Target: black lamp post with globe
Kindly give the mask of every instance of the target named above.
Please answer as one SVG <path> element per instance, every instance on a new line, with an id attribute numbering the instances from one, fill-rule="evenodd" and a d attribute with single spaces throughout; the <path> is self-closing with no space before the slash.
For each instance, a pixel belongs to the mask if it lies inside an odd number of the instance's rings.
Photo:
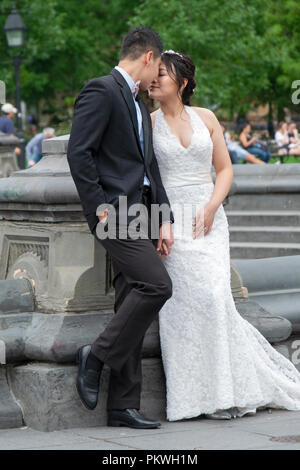
<path id="1" fill-rule="evenodd" d="M 22 153 L 19 160 L 19 164 L 21 168 L 25 168 L 24 141 L 24 136 L 22 126 L 21 99 L 20 72 L 21 58 L 23 54 L 25 39 L 25 32 L 27 29 L 21 17 L 16 10 L 16 4 L 14 3 L 12 10 L 5 23 L 3 30 L 6 36 L 8 48 L 8 54 L 12 57 L 15 70 L 16 96 L 16 106 L 18 110 L 17 117 L 17 136 L 20 138 L 21 142 Z"/>

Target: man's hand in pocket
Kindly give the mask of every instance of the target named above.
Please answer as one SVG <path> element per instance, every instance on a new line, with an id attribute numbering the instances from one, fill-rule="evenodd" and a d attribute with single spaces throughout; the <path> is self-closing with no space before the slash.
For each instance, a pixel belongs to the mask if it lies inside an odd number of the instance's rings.
<path id="1" fill-rule="evenodd" d="M 108 215 L 108 209 L 103 210 L 105 211 L 100 211 L 98 214 L 99 221 L 102 223 L 105 223 L 107 219 Z"/>

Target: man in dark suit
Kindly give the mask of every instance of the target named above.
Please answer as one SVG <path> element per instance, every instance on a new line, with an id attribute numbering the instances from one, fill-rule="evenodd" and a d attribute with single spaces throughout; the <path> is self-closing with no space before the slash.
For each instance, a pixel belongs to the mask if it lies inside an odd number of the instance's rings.
<path id="1" fill-rule="evenodd" d="M 146 91 L 158 74 L 161 54 L 163 47 L 159 35 L 149 27 L 138 27 L 127 33 L 123 40 L 120 62 L 108 75 L 90 80 L 80 92 L 74 104 L 74 114 L 67 155 L 71 173 L 75 183 L 90 230 L 111 256 L 114 270 L 115 314 L 106 328 L 91 345 L 82 346 L 77 352 L 78 372 L 76 384 L 80 399 L 89 410 L 97 406 L 100 376 L 104 363 L 111 368 L 107 409 L 109 426 L 123 425 L 138 428 L 158 428 L 161 422 L 144 417 L 139 411 L 142 380 L 141 360 L 143 339 L 148 328 L 164 304 L 172 296 L 172 283 L 161 258 L 169 254 L 174 241 L 171 225 L 174 219 L 168 198 L 162 183 L 156 158 L 153 150 L 151 120 L 148 110 L 137 94 L 138 87 Z M 146 208 L 147 236 L 138 238 L 130 236 L 129 227 L 137 218 L 128 211 L 134 204 L 142 204 Z M 112 212 L 116 214 L 116 236 L 104 237 L 103 227 L 108 223 Z M 159 211 L 154 236 L 150 231 L 153 227 L 150 209 L 159 205 L 169 209 Z M 120 206 L 120 196 L 126 198 L 128 210 L 125 216 Z"/>

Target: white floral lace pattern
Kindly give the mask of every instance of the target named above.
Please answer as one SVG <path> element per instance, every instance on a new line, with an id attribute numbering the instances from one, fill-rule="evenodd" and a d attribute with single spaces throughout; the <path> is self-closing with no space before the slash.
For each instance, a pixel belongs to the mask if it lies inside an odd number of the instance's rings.
<path id="1" fill-rule="evenodd" d="M 173 282 L 173 295 L 164 305 L 159 314 L 159 329 L 163 364 L 166 377 L 167 403 L 166 415 L 169 421 L 195 417 L 205 413 L 212 413 L 219 409 L 250 407 L 254 408 L 265 407 L 300 410 L 300 374 L 290 361 L 274 349 L 258 330 L 243 318 L 236 309 L 230 286 L 230 257 L 228 221 L 222 204 L 216 212 L 211 232 L 204 237 L 193 239 L 191 235 L 174 240 L 171 254 L 163 260 Z M 185 149 L 167 125 L 161 110 L 157 111 L 153 133 L 153 143 L 163 183 L 175 172 L 211 172 L 213 146 L 208 129 L 196 111 L 186 106 L 194 132 L 189 148 Z M 214 182 L 176 187 L 165 187 L 171 206 L 193 202 L 202 205 L 208 202 L 214 188 Z M 175 231 L 176 214 L 173 227 Z"/>

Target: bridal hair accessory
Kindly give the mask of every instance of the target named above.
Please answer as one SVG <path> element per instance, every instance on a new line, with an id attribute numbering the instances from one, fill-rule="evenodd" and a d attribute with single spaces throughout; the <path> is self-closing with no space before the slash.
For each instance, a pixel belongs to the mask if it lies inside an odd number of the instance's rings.
<path id="1" fill-rule="evenodd" d="M 182 59 L 183 57 L 183 55 L 173 50 L 167 50 L 163 52 L 169 54 L 174 54 L 179 55 Z"/>

